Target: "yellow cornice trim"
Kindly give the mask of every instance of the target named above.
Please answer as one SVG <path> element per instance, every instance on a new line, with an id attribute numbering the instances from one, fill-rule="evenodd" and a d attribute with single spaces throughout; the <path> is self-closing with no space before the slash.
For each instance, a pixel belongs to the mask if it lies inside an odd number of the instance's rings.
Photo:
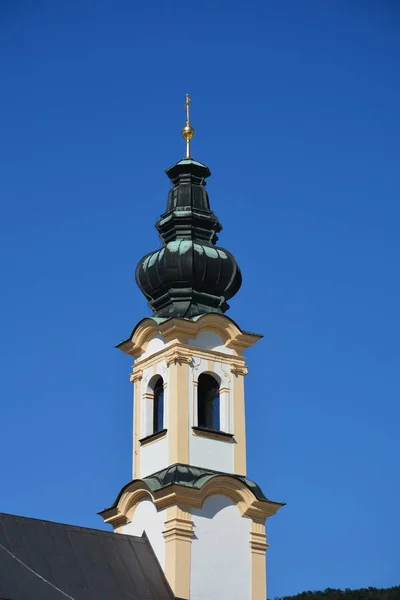
<path id="1" fill-rule="evenodd" d="M 178 505 L 187 509 L 192 508 L 201 508 L 206 498 L 215 494 L 228 496 L 235 502 L 242 516 L 250 518 L 258 523 L 263 522 L 269 517 L 274 515 L 281 508 L 282 504 L 264 500 L 258 500 L 252 491 L 243 482 L 236 478 L 228 475 L 215 475 L 199 489 L 176 484 L 170 485 L 154 492 L 150 491 L 143 480 L 137 480 L 128 485 L 119 499 L 117 506 L 100 513 L 106 522 L 116 527 L 116 523 L 120 524 L 124 518 L 129 522 L 138 503 L 145 498 L 151 499 L 158 511 Z"/>
<path id="2" fill-rule="evenodd" d="M 172 362 L 191 362 L 193 357 L 200 358 L 217 360 L 219 362 L 232 366 L 232 370 L 242 370 L 247 374 L 244 357 L 224 353 L 220 351 L 198 348 L 198 347 L 176 341 L 172 343 L 148 357 L 139 358 L 135 361 L 134 372 L 130 379 L 142 377 L 143 369 L 150 367 L 154 364 L 165 358 L 168 365 Z"/>
<path id="3" fill-rule="evenodd" d="M 117 345 L 117 348 L 121 349 L 125 353 L 129 354 L 135 357 L 142 351 L 141 347 L 153 336 L 154 332 L 158 332 L 158 325 L 151 317 L 147 317 L 139 322 L 128 339 Z"/>
<path id="4" fill-rule="evenodd" d="M 209 313 L 202 316 L 195 321 L 175 317 L 159 323 L 150 318 L 146 318 L 139 322 L 133 331 L 130 338 L 117 346 L 122 351 L 136 358 L 140 357 L 146 349 L 147 344 L 154 335 L 161 334 L 165 339 L 167 343 L 172 342 L 187 343 L 189 339 L 194 338 L 202 330 L 211 330 L 220 334 L 228 348 L 232 349 L 239 355 L 243 354 L 243 350 L 255 344 L 262 336 L 258 334 L 243 332 L 229 317 L 215 313 Z"/>
<path id="5" fill-rule="evenodd" d="M 105 510 L 99 513 L 103 518 L 105 523 L 111 524 L 114 528 L 118 528 L 122 525 L 125 525 L 128 521 L 126 515 L 122 513 L 118 506 L 113 508 Z"/>

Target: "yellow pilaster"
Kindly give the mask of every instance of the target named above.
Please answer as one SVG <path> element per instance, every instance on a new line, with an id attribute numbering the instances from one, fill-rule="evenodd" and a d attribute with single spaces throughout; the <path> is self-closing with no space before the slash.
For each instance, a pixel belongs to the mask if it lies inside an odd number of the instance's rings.
<path id="1" fill-rule="evenodd" d="M 263 522 L 253 521 L 250 536 L 251 560 L 251 600 L 265 600 L 267 596 L 266 565 L 266 552 L 267 546 L 265 530 L 265 526 Z"/>
<path id="2" fill-rule="evenodd" d="M 189 600 L 190 596 L 191 543 L 193 535 L 193 526 L 190 513 L 177 506 L 172 506 L 167 509 L 167 517 L 163 534 L 165 541 L 165 572 L 166 576 L 175 596 L 184 600 Z"/>
<path id="3" fill-rule="evenodd" d="M 141 428 L 141 382 L 143 374 L 142 370 L 134 370 L 130 378 L 134 385 L 134 399 L 133 422 L 134 439 L 133 440 L 133 449 L 132 466 L 133 470 L 132 477 L 134 479 L 140 477 L 139 469 L 140 461 L 140 447 L 139 440 L 141 436 L 140 426 Z"/>
<path id="4" fill-rule="evenodd" d="M 166 356 L 169 373 L 168 381 L 169 381 L 168 397 L 169 411 L 168 427 L 169 433 L 169 464 L 182 463 L 189 464 L 189 365 L 192 360 L 190 356 L 176 351 Z"/>
<path id="5" fill-rule="evenodd" d="M 244 384 L 244 377 L 247 373 L 247 369 L 244 365 L 241 367 L 235 366 L 231 369 L 233 376 L 233 408 L 234 434 L 236 443 L 234 447 L 234 472 L 240 475 L 246 475 L 247 470 L 246 461 L 246 443 L 245 420 Z"/>

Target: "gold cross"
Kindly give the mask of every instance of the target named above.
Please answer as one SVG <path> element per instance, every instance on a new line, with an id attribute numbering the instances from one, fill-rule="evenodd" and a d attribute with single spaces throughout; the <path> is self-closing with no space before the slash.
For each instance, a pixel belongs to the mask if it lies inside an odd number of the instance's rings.
<path id="1" fill-rule="evenodd" d="M 186 95 L 186 101 L 185 105 L 186 113 L 186 117 L 188 122 L 190 121 L 189 116 L 189 107 L 191 100 L 190 96 L 187 93 Z"/>

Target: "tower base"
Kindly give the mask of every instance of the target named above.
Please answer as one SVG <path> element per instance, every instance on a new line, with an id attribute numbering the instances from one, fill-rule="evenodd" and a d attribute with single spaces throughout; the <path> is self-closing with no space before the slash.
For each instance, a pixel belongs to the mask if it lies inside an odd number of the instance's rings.
<path id="1" fill-rule="evenodd" d="M 265 528 L 265 520 L 276 513 L 283 504 L 267 499 L 257 484 L 244 477 L 177 463 L 142 479 L 133 480 L 122 489 L 113 505 L 99 513 L 106 523 L 112 524 L 116 533 L 140 535 L 145 531 L 150 541 L 176 597 L 187 600 L 211 600 L 217 597 L 228 600 L 266 600 L 266 571 L 265 554 L 267 546 Z"/>

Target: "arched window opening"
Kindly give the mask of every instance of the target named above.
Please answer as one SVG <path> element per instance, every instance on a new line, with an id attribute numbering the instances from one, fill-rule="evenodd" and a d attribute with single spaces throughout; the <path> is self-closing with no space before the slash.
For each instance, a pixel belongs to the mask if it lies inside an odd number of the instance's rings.
<path id="1" fill-rule="evenodd" d="M 160 376 L 156 382 L 154 387 L 153 398 L 154 396 L 153 405 L 153 433 L 157 433 L 164 428 L 164 389 L 163 380 Z"/>
<path id="2" fill-rule="evenodd" d="M 198 381 L 198 427 L 216 431 L 220 431 L 220 400 L 219 385 L 215 378 L 207 374 L 200 374 Z"/>

